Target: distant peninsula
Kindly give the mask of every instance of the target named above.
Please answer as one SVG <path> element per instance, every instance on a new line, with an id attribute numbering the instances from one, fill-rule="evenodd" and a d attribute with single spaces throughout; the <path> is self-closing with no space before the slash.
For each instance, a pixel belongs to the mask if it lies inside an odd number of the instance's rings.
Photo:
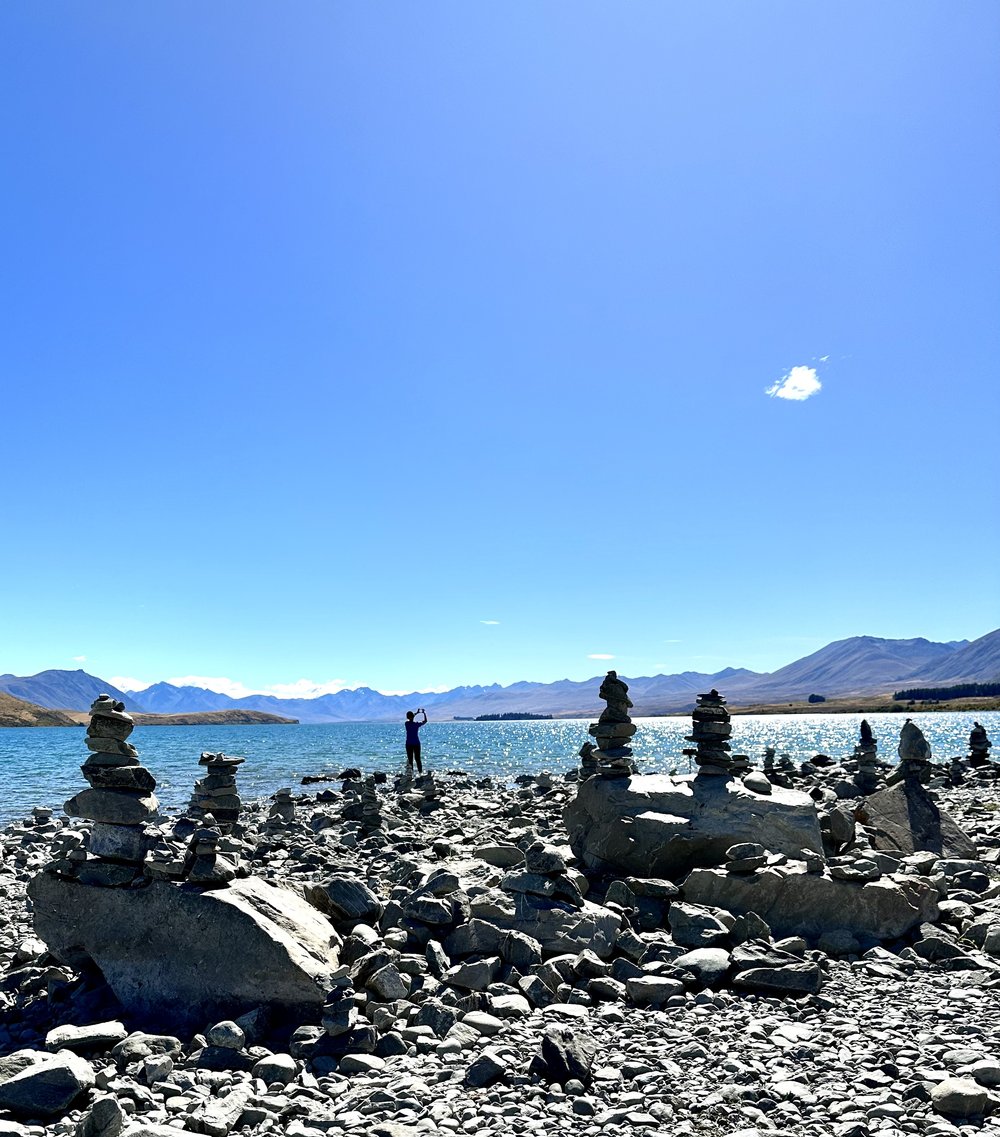
<path id="1" fill-rule="evenodd" d="M 143 713 L 133 713 L 133 718 L 137 726 L 188 726 L 211 725 L 297 725 L 300 720 L 259 711 L 226 709 L 215 711 L 165 714 Z M 69 712 L 82 723 L 89 721 L 89 714 L 82 712 Z"/>
<path id="2" fill-rule="evenodd" d="M 553 719 L 553 714 L 548 714 L 525 712 L 506 712 L 485 714 L 463 718 L 463 716 L 454 716 L 455 721 L 475 721 L 480 722 L 503 721 L 520 721 L 549 720 Z"/>
<path id="3" fill-rule="evenodd" d="M 217 711 L 169 714 L 135 713 L 133 717 L 137 726 L 256 725 L 297 725 L 296 719 L 259 711 L 226 709 Z M 0 728 L 47 727 L 77 727 L 87 725 L 90 717 L 88 712 L 45 708 L 0 691 Z"/>

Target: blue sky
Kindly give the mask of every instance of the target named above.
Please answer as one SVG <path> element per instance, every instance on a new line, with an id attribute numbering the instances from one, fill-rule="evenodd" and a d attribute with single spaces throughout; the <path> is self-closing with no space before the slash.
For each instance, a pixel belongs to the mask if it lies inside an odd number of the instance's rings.
<path id="1" fill-rule="evenodd" d="M 386 691 L 591 676 L 612 665 L 628 675 L 741 666 L 768 671 L 845 635 L 973 639 L 1000 624 L 996 425 L 998 409 L 1000 8 L 990 2 L 775 3 L 304 3 L 14 3 L 0 7 L 2 200 L 4 556 L 0 560 L 0 672 L 80 667 L 109 679 L 209 677 L 253 690 L 370 685 Z M 801 399 L 766 395 L 789 376 Z"/>

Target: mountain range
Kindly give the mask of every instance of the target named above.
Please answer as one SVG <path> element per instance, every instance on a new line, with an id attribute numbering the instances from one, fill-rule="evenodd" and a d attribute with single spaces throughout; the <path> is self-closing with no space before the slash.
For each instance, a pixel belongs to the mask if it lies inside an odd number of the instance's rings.
<path id="1" fill-rule="evenodd" d="M 580 682 L 565 680 L 549 683 L 522 681 L 510 685 L 462 686 L 445 692 L 386 695 L 367 687 L 309 698 L 286 699 L 262 694 L 236 699 L 207 689 L 158 683 L 138 692 L 123 692 L 84 671 L 47 670 L 33 676 L 0 675 L 0 691 L 48 708 L 83 710 L 103 691 L 123 701 L 130 711 L 171 714 L 229 710 L 260 711 L 295 718 L 304 723 L 401 720 L 406 711 L 423 705 L 433 719 L 525 712 L 563 717 L 588 717 L 601 707 L 596 693 L 601 676 Z M 712 674 L 694 672 L 627 679 L 636 716 L 691 710 L 697 694 L 714 686 L 723 692 L 733 706 L 804 700 L 812 693 L 832 697 L 881 694 L 906 686 L 1000 680 L 1000 632 L 999 628 L 973 641 L 932 642 L 922 638 L 896 640 L 862 636 L 836 641 L 769 674 L 731 667 Z"/>

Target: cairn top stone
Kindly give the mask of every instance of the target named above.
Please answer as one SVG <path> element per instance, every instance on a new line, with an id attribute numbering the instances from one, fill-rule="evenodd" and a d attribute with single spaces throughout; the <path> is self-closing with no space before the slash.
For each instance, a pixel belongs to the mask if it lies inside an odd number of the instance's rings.
<path id="1" fill-rule="evenodd" d="M 131 716 L 125 713 L 125 703 L 112 699 L 107 693 L 101 693 L 91 705 L 89 714 L 115 718 L 130 723 L 134 721 Z"/>
<path id="2" fill-rule="evenodd" d="M 902 728 L 898 748 L 898 753 L 901 760 L 927 762 L 931 761 L 931 748 L 921 730 L 911 719 L 907 719 Z"/>
<path id="3" fill-rule="evenodd" d="M 227 768 L 237 766 L 245 762 L 245 758 L 232 756 L 222 753 L 202 752 L 199 761 L 201 765 Z"/>
<path id="4" fill-rule="evenodd" d="M 870 725 L 866 719 L 863 719 L 860 725 L 860 740 L 863 745 L 873 745 L 876 741 Z"/>
<path id="5" fill-rule="evenodd" d="M 617 677 L 617 671 L 611 670 L 607 674 L 601 685 L 598 693 L 600 698 L 608 703 L 607 707 L 602 713 L 599 720 L 601 723 L 614 722 L 630 722 L 628 711 L 634 705 L 628 696 L 628 686 Z"/>

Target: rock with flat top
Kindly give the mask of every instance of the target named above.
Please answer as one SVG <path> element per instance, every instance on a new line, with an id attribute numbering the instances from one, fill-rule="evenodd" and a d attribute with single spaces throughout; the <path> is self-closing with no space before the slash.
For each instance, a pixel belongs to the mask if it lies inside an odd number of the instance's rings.
<path id="1" fill-rule="evenodd" d="M 749 874 L 731 873 L 721 869 L 697 868 L 683 881 L 684 898 L 691 903 L 719 907 L 738 915 L 754 912 L 779 936 L 800 935 L 814 938 L 832 929 L 844 929 L 859 937 L 880 940 L 898 938 L 917 925 L 937 919 L 937 891 L 927 880 L 915 877 L 887 878 L 861 883 L 808 872 L 802 862 L 775 869 L 765 869 Z"/>
<path id="2" fill-rule="evenodd" d="M 0 1109 L 7 1110 L 17 1117 L 38 1118 L 62 1115 L 95 1084 L 94 1070 L 88 1061 L 70 1052 L 63 1052 L 55 1055 L 46 1054 L 41 1060 L 33 1063 L 0 1084 Z"/>
<path id="3" fill-rule="evenodd" d="M 36 932 L 60 961 L 75 968 L 95 963 L 121 1003 L 136 1018 L 182 1033 L 215 1021 L 235 1018 L 262 1005 L 318 1019 L 338 961 L 339 939 L 327 920 L 297 894 L 253 878 L 242 879 L 220 889 L 205 890 L 169 881 L 156 881 L 144 888 L 124 890 L 92 888 L 42 872 L 29 883 Z"/>
<path id="4" fill-rule="evenodd" d="M 577 796 L 565 806 L 564 816 L 573 852 L 586 870 L 674 878 L 696 866 L 721 864 L 734 843 L 755 842 L 772 852 L 795 856 L 804 848 L 821 854 L 823 846 L 817 811 L 810 796 L 774 785 L 768 797 L 753 792 L 736 779 L 720 777 L 677 777 L 652 775 L 618 779 L 591 778 L 580 783 Z"/>

